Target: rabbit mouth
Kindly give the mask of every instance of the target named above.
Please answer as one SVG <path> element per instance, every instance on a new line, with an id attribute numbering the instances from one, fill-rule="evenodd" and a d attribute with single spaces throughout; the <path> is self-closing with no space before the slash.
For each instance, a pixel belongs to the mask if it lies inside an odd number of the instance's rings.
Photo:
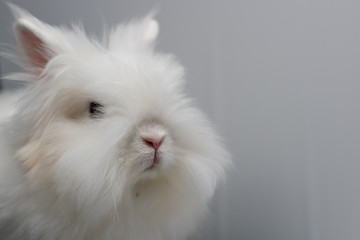
<path id="1" fill-rule="evenodd" d="M 153 170 L 155 168 L 159 167 L 161 160 L 159 154 L 159 152 L 155 150 L 152 158 L 147 160 L 149 161 L 149 166 L 144 170 L 146 171 Z"/>

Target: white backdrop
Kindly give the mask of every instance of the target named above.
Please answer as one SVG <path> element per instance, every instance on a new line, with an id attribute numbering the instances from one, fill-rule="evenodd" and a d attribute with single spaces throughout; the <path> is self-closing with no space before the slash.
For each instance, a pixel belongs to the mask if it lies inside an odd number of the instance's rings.
<path id="1" fill-rule="evenodd" d="M 224 137 L 238 169 L 232 171 L 226 184 L 220 188 L 212 205 L 208 220 L 199 231 L 198 240 L 360 240 L 360 46 L 360 2 L 353 0 L 248 0 L 234 1 L 226 0 L 168 1 L 71 0 L 12 0 L 18 5 L 27 9 L 42 20 L 52 24 L 63 24 L 82 19 L 88 32 L 100 33 L 104 20 L 111 24 L 137 16 L 142 16 L 155 7 L 159 9 L 160 34 L 158 48 L 162 51 L 175 53 L 187 69 L 188 87 L 191 96 L 197 99 L 197 104 L 208 114 Z M 0 42 L 12 43 L 11 17 L 5 4 L 0 4 Z M 2 59 L 1 66 L 3 73 L 14 71 L 15 67 Z M 5 89 L 12 89 L 15 84 L 5 83 Z"/>

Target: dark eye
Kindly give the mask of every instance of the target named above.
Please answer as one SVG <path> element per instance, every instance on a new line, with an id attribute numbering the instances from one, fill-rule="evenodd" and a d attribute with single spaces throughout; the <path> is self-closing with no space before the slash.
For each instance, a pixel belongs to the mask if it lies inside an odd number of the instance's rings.
<path id="1" fill-rule="evenodd" d="M 91 103 L 90 101 L 89 108 L 90 117 L 93 118 L 98 118 L 102 117 L 103 113 L 104 114 L 103 110 L 103 106 L 100 103 L 93 101 Z"/>

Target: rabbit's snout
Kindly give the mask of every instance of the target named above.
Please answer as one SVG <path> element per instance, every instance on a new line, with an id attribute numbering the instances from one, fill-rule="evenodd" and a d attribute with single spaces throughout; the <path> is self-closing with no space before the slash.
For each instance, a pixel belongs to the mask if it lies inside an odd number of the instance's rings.
<path id="1" fill-rule="evenodd" d="M 169 134 L 165 128 L 161 124 L 153 123 L 145 123 L 140 126 L 138 133 L 138 137 L 140 145 L 139 149 L 143 154 L 146 166 L 147 169 L 151 169 L 157 166 L 162 164 L 163 158 L 168 153 L 169 149 L 170 142 L 171 142 Z"/>
<path id="2" fill-rule="evenodd" d="M 165 137 L 157 134 L 153 134 L 152 136 L 142 137 L 144 144 L 153 149 L 153 153 L 152 160 L 150 160 L 150 167 L 148 168 L 152 168 L 160 163 L 159 154 L 160 156 L 159 149 L 162 144 Z"/>

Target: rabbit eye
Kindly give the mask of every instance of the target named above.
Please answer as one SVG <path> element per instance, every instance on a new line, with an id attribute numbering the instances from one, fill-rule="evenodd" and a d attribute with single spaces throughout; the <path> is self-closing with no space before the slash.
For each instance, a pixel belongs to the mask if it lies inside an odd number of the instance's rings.
<path id="1" fill-rule="evenodd" d="M 103 116 L 101 115 L 105 114 L 103 112 L 103 107 L 100 103 L 93 101 L 94 102 L 90 102 L 89 107 L 89 111 L 91 119 L 92 118 L 99 118 Z"/>

